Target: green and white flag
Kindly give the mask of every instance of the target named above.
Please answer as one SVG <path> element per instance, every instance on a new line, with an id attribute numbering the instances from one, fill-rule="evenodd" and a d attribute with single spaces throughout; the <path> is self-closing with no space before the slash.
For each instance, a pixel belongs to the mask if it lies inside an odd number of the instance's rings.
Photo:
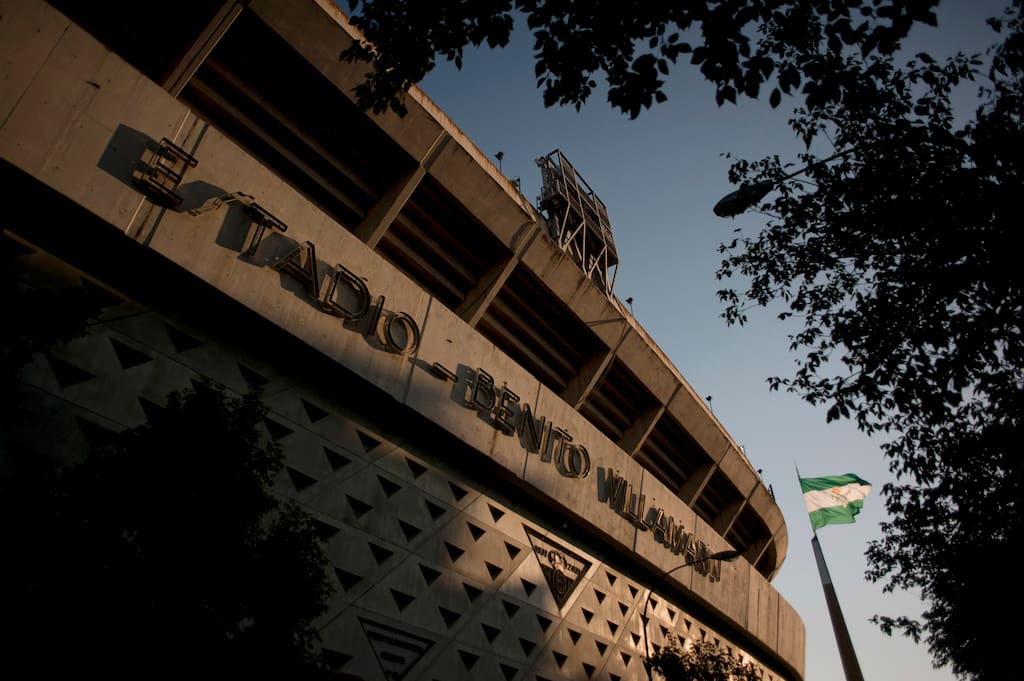
<path id="1" fill-rule="evenodd" d="M 855 522 L 855 517 L 860 511 L 863 505 L 863 500 L 872 488 L 870 483 L 853 474 L 810 478 L 799 478 L 813 530 L 832 524 L 846 524 Z"/>

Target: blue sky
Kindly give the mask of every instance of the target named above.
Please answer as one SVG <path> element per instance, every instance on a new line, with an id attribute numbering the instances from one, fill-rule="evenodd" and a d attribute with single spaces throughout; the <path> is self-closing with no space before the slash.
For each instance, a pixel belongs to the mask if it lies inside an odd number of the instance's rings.
<path id="1" fill-rule="evenodd" d="M 753 160 L 773 153 L 794 161 L 801 148 L 786 124 L 786 101 L 775 111 L 764 102 L 745 101 L 720 108 L 715 105 L 713 88 L 688 64 L 677 65 L 667 87 L 668 101 L 632 120 L 610 108 L 600 92 L 579 112 L 572 108 L 545 108 L 534 82 L 530 35 L 521 26 L 508 49 L 467 53 L 461 72 L 444 62 L 420 86 L 490 158 L 502 151 L 501 170 L 507 177 L 520 180 L 523 194 L 535 204 L 541 177 L 535 159 L 560 148 L 607 206 L 620 261 L 614 293 L 621 299 L 633 298 L 632 312 L 700 395 L 711 396 L 711 408 L 773 489 L 789 528 L 789 554 L 773 586 L 800 612 L 807 630 L 806 681 L 845 681 L 810 543 L 812 534 L 795 471 L 807 477 L 854 472 L 875 485 L 856 524 L 825 527 L 818 534 L 865 679 L 952 681 L 949 669 L 933 670 L 927 648 L 902 637 L 887 638 L 868 619 L 875 614 L 918 616 L 923 606 L 912 594 L 882 594 L 881 586 L 864 580 L 866 543 L 879 536 L 884 514 L 881 485 L 893 479 L 875 441 L 862 436 L 850 423 L 825 423 L 825 413 L 788 394 L 769 392 L 766 377 L 792 373 L 794 357 L 788 352 L 787 329 L 769 313 L 754 313 L 745 327 L 727 327 L 720 316 L 717 248 L 738 226 L 751 233 L 767 220 L 754 212 L 729 221 L 715 217 L 711 207 L 729 190 L 725 152 Z M 958 48 L 980 52 L 995 38 L 982 20 L 1002 10 L 1002 2 L 943 0 L 938 29 L 922 27 L 911 36 L 913 52 L 925 48 L 938 57 Z"/>

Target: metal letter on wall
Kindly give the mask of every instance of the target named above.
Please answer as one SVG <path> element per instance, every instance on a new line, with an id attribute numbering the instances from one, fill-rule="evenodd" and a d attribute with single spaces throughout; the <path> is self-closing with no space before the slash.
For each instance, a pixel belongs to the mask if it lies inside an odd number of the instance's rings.
<path id="1" fill-rule="evenodd" d="M 157 203 L 175 209 L 181 204 L 183 199 L 175 190 L 184 178 L 186 170 L 197 165 L 197 160 L 167 138 L 162 138 L 157 149 L 153 152 L 146 166 L 136 180 L 143 190 Z"/>
<path id="2" fill-rule="evenodd" d="M 276 229 L 283 233 L 287 231 L 287 225 L 271 214 L 259 204 L 253 202 L 244 208 L 246 212 L 256 227 L 249 245 L 245 251 L 246 255 L 251 256 L 255 254 L 261 242 L 267 228 L 271 228 Z"/>
<path id="3" fill-rule="evenodd" d="M 355 321 L 363 318 L 370 309 L 371 301 L 371 295 L 364 281 L 341 264 L 337 264 L 334 272 L 321 300 L 321 307 L 329 313 L 349 321 Z M 351 307 L 347 307 L 339 301 L 339 283 L 349 287 L 356 303 Z"/>
<path id="4" fill-rule="evenodd" d="M 315 247 L 312 242 L 306 241 L 273 265 L 273 269 L 290 275 L 306 285 L 307 295 L 315 300 L 319 300 L 319 293 L 320 289 Z"/>
<path id="5" fill-rule="evenodd" d="M 385 344 L 389 351 L 402 355 L 413 354 L 418 348 L 420 341 L 420 332 L 417 324 L 407 313 L 400 312 L 390 315 L 384 325 L 383 334 Z M 404 332 L 396 335 L 395 326 L 400 326 Z"/>

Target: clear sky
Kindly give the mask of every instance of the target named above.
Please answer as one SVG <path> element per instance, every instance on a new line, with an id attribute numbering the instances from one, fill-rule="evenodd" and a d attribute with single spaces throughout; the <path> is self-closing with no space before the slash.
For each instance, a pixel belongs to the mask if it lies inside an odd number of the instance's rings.
<path id="1" fill-rule="evenodd" d="M 770 314 L 754 314 L 745 327 L 725 327 L 715 274 L 720 258 L 716 247 L 736 229 L 757 230 L 767 218 L 754 213 L 730 220 L 714 217 L 712 205 L 729 190 L 727 152 L 753 160 L 774 153 L 792 161 L 801 149 L 787 125 L 786 102 L 775 112 L 764 102 L 741 101 L 738 105 L 715 106 L 713 88 L 688 64 L 677 65 L 669 80 L 667 101 L 631 120 L 611 109 L 600 92 L 579 113 L 572 108 L 544 108 L 540 91 L 535 88 L 530 34 L 521 26 L 508 49 L 467 53 L 461 72 L 444 62 L 420 86 L 489 157 L 503 153 L 500 168 L 507 177 L 520 180 L 523 194 L 536 205 L 541 173 L 534 160 L 560 148 L 607 206 L 620 261 L 614 294 L 621 300 L 632 298 L 632 312 L 699 394 L 710 397 L 712 410 L 770 484 L 789 529 L 789 553 L 774 585 L 802 616 L 807 632 L 806 681 L 845 681 L 810 543 L 812 533 L 796 477 L 796 467 L 806 477 L 854 472 L 875 485 L 856 524 L 824 527 L 818 534 L 865 680 L 949 681 L 955 678 L 948 669 L 933 670 L 928 649 L 900 636 L 886 637 L 868 619 L 874 614 L 919 616 L 923 606 L 912 594 L 882 594 L 881 586 L 864 580 L 866 543 L 879 536 L 884 514 L 881 485 L 893 479 L 876 443 L 847 423 L 825 424 L 825 413 L 788 394 L 769 392 L 765 378 L 792 373 L 794 357 L 788 352 L 787 329 Z M 1003 4 L 992 0 L 943 0 L 937 29 L 923 27 L 912 35 L 913 51 L 927 49 L 937 56 L 961 47 L 970 52 L 982 51 L 995 37 L 982 20 L 1001 11 Z"/>

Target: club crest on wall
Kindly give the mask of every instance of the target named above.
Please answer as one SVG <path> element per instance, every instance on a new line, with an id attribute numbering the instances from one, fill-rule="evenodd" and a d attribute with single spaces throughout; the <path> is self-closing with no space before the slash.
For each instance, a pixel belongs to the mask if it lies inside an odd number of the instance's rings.
<path id="1" fill-rule="evenodd" d="M 525 525 L 525 530 L 549 588 L 559 608 L 566 603 L 589 569 L 592 563 L 572 551 L 563 545 L 541 535 Z"/>

